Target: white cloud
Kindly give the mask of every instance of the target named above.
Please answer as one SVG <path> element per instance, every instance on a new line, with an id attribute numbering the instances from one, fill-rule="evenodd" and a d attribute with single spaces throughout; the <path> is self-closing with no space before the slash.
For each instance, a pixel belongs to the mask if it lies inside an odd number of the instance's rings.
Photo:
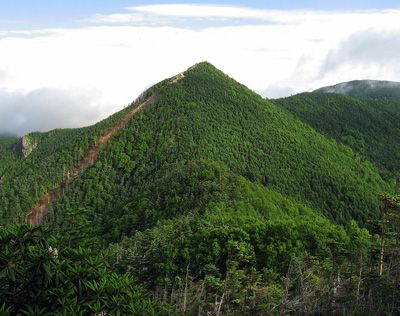
<path id="1" fill-rule="evenodd" d="M 292 87 L 286 86 L 283 84 L 275 83 L 277 84 L 272 84 L 265 89 L 265 90 L 260 92 L 261 95 L 265 97 L 272 98 L 279 98 L 289 96 L 295 94 L 295 92 Z"/>
<path id="2" fill-rule="evenodd" d="M 126 8 L 124 13 L 112 14 L 96 14 L 88 21 L 95 22 L 124 23 L 130 22 L 134 24 L 149 23 L 152 25 L 176 25 L 182 19 L 187 23 L 186 27 L 190 28 L 192 24 L 201 19 L 213 21 L 220 20 L 227 22 L 232 21 L 243 20 L 249 24 L 270 22 L 272 24 L 282 24 L 301 25 L 308 24 L 312 25 L 319 24 L 328 24 L 333 21 L 345 23 L 346 24 L 352 22 L 352 27 L 360 26 L 365 27 L 365 23 L 369 21 L 371 26 L 373 22 L 379 20 L 381 28 L 383 24 L 392 25 L 398 21 L 400 10 L 388 10 L 339 11 L 279 10 L 255 9 L 246 7 L 222 5 L 198 4 L 155 4 L 151 5 L 134 6 Z"/>
<path id="3" fill-rule="evenodd" d="M 98 109 L 102 118 L 127 104 L 148 86 L 182 71 L 197 62 L 207 60 L 230 75 L 253 89 L 271 97 L 287 93 L 301 92 L 337 82 L 367 77 L 374 79 L 400 80 L 400 72 L 382 62 L 388 54 L 378 48 L 366 58 L 358 60 L 353 50 L 342 48 L 355 40 L 357 34 L 377 34 L 360 40 L 357 52 L 370 50 L 381 34 L 392 34 L 379 40 L 379 47 L 391 47 L 390 42 L 400 37 L 400 11 L 393 10 L 375 11 L 324 12 L 304 11 L 270 11 L 236 7 L 195 5 L 154 5 L 129 8 L 125 13 L 93 16 L 91 20 L 97 22 L 87 27 L 30 31 L 0 32 L 0 71 L 7 74 L 6 79 L 0 80 L 0 87 L 10 92 L 19 91 L 26 93 L 35 90 L 45 88 L 67 91 L 101 91 L 101 94 L 93 94 L 88 102 L 91 109 Z M 81 101 L 78 109 L 84 107 Z M 0 109 L 6 105 L 0 103 Z M 89 121 L 85 113 L 84 120 Z"/>
<path id="4" fill-rule="evenodd" d="M 243 7 L 213 5 L 191 4 L 163 4 L 159 5 L 150 5 L 129 7 L 128 9 L 135 12 L 140 12 L 164 16 L 181 17 L 194 17 L 217 18 L 215 17 L 224 18 L 264 18 L 268 12 L 274 12 L 272 11 L 260 10 Z"/>
<path id="5" fill-rule="evenodd" d="M 5 83 L 6 79 L 6 75 L 5 71 L 1 71 L 0 69 L 0 84 Z"/>
<path id="6" fill-rule="evenodd" d="M 337 72 L 349 67 L 356 68 L 362 68 L 366 76 L 373 76 L 377 73 L 382 72 L 395 78 L 400 71 L 400 32 L 385 32 L 367 31 L 355 34 L 351 36 L 334 49 L 327 55 L 325 63 L 321 68 L 321 75 L 331 72 Z"/>
<path id="7" fill-rule="evenodd" d="M 151 25 L 172 25 L 179 24 L 179 21 L 187 22 L 186 27 L 190 27 L 196 19 L 214 20 L 219 19 L 227 20 L 232 19 L 271 19 L 275 16 L 274 11 L 268 11 L 258 10 L 242 7 L 238 7 L 214 5 L 190 4 L 164 4 L 160 5 L 149 5 L 128 7 L 125 13 L 109 14 L 95 14 L 89 21 L 93 22 L 119 23 L 127 23 Z M 192 18 L 191 22 L 186 18 Z"/>
<path id="8" fill-rule="evenodd" d="M 57 89 L 43 88 L 28 93 L 0 91 L 0 135 L 5 134 L 10 134 L 23 135 L 29 132 L 38 130 L 45 131 L 57 128 L 80 127 L 90 123 L 94 123 L 102 117 L 101 106 L 94 101 L 98 98 L 98 92 L 85 90 L 61 90 Z"/>

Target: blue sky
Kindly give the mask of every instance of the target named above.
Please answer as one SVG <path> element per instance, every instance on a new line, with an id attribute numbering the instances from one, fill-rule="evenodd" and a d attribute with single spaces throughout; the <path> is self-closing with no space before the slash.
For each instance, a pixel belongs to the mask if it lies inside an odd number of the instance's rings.
<path id="1" fill-rule="evenodd" d="M 167 0 L 131 1 L 125 0 L 29 0 L 0 0 L 0 29 L 30 29 L 48 27 L 75 27 L 83 24 L 82 20 L 96 13 L 104 14 L 115 13 L 123 13 L 125 7 L 142 5 L 172 3 L 190 3 L 219 4 L 252 7 L 255 8 L 292 10 L 298 9 L 325 10 L 357 10 L 380 9 L 387 9 L 400 8 L 400 1 L 396 0 L 346 0 L 327 1 L 309 0 L 294 1 L 292 0 L 249 0 L 245 1 L 241 0 L 199 1 Z"/>

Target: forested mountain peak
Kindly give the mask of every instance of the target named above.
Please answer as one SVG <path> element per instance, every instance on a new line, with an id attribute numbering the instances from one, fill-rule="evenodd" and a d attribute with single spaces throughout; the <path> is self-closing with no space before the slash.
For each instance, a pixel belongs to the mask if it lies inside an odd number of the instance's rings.
<path id="1" fill-rule="evenodd" d="M 164 80 L 150 88 L 146 93 L 147 95 L 151 90 L 151 92 L 158 91 L 157 89 L 169 84 L 177 83 L 180 81 L 190 80 L 190 85 L 196 85 L 203 88 L 207 81 L 210 85 L 215 84 L 220 87 L 224 87 L 226 88 L 230 85 L 238 85 L 244 88 L 248 89 L 236 81 L 228 76 L 209 62 L 205 61 L 195 64 L 190 67 L 184 71 L 176 75 L 171 78 Z M 201 92 L 198 89 L 196 93 Z"/>
<path id="2" fill-rule="evenodd" d="M 377 196 L 391 188 L 369 161 L 362 159 L 348 147 L 320 133 L 274 102 L 268 101 L 205 61 L 148 89 L 128 107 L 93 126 L 77 129 L 59 129 L 44 133 L 30 133 L 29 138 L 37 147 L 23 159 L 11 150 L 19 139 L 0 140 L 0 199 L 0 225 L 26 222 L 46 226 L 54 237 L 49 237 L 38 227 L 14 226 L 0 235 L 0 251 L 6 259 L 6 267 L 27 267 L 16 281 L 11 272 L 0 276 L 0 293 L 13 310 L 20 310 L 19 302 L 32 302 L 38 310 L 69 308 L 80 311 L 90 309 L 95 297 L 103 297 L 95 312 L 123 310 L 123 314 L 142 315 L 158 308 L 147 303 L 139 312 L 126 312 L 125 302 L 116 306 L 115 288 L 131 293 L 132 288 L 124 289 L 119 285 L 140 284 L 155 302 L 176 305 L 176 310 L 188 315 L 227 314 L 257 314 L 292 313 L 329 314 L 333 300 L 354 297 L 344 303 L 349 309 L 356 302 L 363 303 L 361 293 L 367 293 L 368 285 L 359 285 L 365 276 L 365 263 L 377 261 L 367 256 L 370 236 L 364 228 L 380 216 L 383 207 Z M 105 261 L 115 275 L 102 268 L 100 277 L 81 261 L 86 256 Z M 39 237 L 34 247 L 24 242 L 30 255 L 16 241 Z M 137 301 L 139 306 L 146 298 L 141 295 L 136 299 L 127 293 L 123 302 Z M 40 295 L 27 289 L 22 295 L 14 295 L 14 288 L 30 289 L 31 282 Z M 60 287 L 57 274 L 60 268 L 65 276 Z M 50 264 L 44 268 L 37 256 L 41 256 Z M 340 286 L 333 281 L 344 277 L 347 282 Z M 327 94 L 311 93 L 303 96 L 318 95 L 325 101 Z M 30 279 L 23 276 L 42 270 Z M 54 287 L 59 287 L 60 295 L 54 296 Z M 63 300 L 57 299 L 64 296 L 66 288 L 70 294 Z M 356 99 L 335 94 L 339 99 Z M 117 277 L 124 273 L 125 283 Z M 350 294 L 342 294 L 346 286 Z M 371 295 L 380 296 L 379 290 Z"/>
<path id="3" fill-rule="evenodd" d="M 400 97 L 400 82 L 389 81 L 371 80 L 355 80 L 353 81 L 345 82 L 330 86 L 319 88 L 313 92 L 330 93 L 335 93 L 342 94 L 354 97 L 366 97 L 375 98 L 396 97 Z"/>
<path id="4" fill-rule="evenodd" d="M 193 65 L 186 70 L 186 72 L 188 72 L 197 68 L 201 68 L 212 69 L 215 71 L 221 71 L 217 68 L 211 63 L 207 61 L 202 61 Z"/>
<path id="5" fill-rule="evenodd" d="M 152 102 L 144 107 L 100 150 L 99 163 L 82 173 L 71 185 L 83 179 L 82 186 L 97 180 L 88 180 L 86 176 L 98 168 L 102 169 L 108 166 L 119 175 L 117 179 L 126 179 L 124 184 L 112 184 L 122 190 L 133 190 L 137 196 L 144 195 L 137 181 L 150 184 L 163 177 L 166 170 L 179 170 L 188 163 L 197 163 L 201 162 L 222 164 L 234 173 L 261 184 L 312 206 L 340 223 L 354 217 L 364 223 L 369 216 L 377 216 L 379 209 L 375 196 L 387 187 L 376 171 L 367 163 L 355 160 L 349 149 L 326 138 L 246 87 L 228 76 L 207 62 L 202 62 L 175 76 L 151 87 L 129 107 L 101 122 L 89 128 L 58 130 L 30 135 L 36 137 L 38 146 L 21 162 L 4 174 L 4 179 L 12 179 L 13 189 L 7 188 L 0 196 L 7 195 L 4 200 L 13 200 L 18 196 L 18 215 L 26 214 L 51 188 L 58 187 L 56 183 L 63 183 L 105 134 L 123 119 L 124 115 L 150 98 Z M 1 205 L 1 215 L 9 221 L 15 219 L 16 211 L 12 203 Z M 125 202 L 123 198 L 120 203 L 138 203 L 127 196 Z M 166 213 L 159 209 L 154 217 L 164 217 Z M 18 170 L 33 170 L 23 175 Z M 109 171 L 100 182 L 107 181 Z M 82 206 L 86 203 L 76 201 Z M 106 203 L 100 209 L 110 205 Z"/>

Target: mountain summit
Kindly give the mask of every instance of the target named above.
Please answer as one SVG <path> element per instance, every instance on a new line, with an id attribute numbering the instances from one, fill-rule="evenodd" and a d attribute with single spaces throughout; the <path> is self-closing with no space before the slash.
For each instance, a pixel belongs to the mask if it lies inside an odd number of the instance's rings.
<path id="1" fill-rule="evenodd" d="M 355 159 L 346 147 L 326 138 L 278 107 L 229 77 L 209 63 L 203 61 L 180 74 L 157 84 L 148 90 L 131 106 L 92 127 L 73 130 L 58 130 L 29 136 L 38 145 L 28 157 L 19 161 L 2 176 L 10 182 L 9 187 L 0 189 L 0 197 L 10 202 L 2 205 L 1 215 L 12 220 L 16 211 L 27 213 L 49 190 L 67 179 L 70 183 L 64 188 L 60 187 L 63 198 L 52 206 L 55 218 L 49 220 L 60 220 L 72 205 L 96 210 L 96 216 L 111 224 L 110 216 L 116 216 L 114 227 L 105 229 L 117 239 L 126 226 L 130 230 L 152 226 L 159 218 L 170 218 L 181 212 L 199 208 L 205 201 L 198 200 L 175 202 L 171 205 L 174 194 L 166 184 L 171 183 L 194 167 L 211 168 L 216 164 L 224 170 L 309 205 L 330 218 L 340 222 L 353 218 L 363 221 L 378 214 L 376 196 L 385 186 L 378 173 L 367 165 Z M 150 97 L 154 100 L 131 118 L 117 134 L 113 135 L 99 151 L 98 158 L 90 168 L 82 170 L 80 175 L 72 180 L 70 176 L 92 149 L 127 113 Z M 103 189 L 93 190 L 93 183 Z M 18 208 L 12 207 L 18 200 Z M 153 198 L 161 194 L 163 198 Z M 184 186 L 178 190 L 187 190 Z M 184 185 L 178 181 L 177 186 Z"/>
<path id="2" fill-rule="evenodd" d="M 400 97 L 400 82 L 387 81 L 369 80 L 355 80 L 334 85 L 317 89 L 313 92 L 328 93 L 336 93 L 356 97 L 384 98 L 385 97 Z"/>

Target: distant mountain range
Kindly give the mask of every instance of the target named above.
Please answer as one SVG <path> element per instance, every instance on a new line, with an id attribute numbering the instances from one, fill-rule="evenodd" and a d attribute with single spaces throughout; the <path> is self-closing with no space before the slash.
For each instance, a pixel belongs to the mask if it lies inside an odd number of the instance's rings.
<path id="1" fill-rule="evenodd" d="M 16 135 L 9 133 L 0 133 L 0 138 L 11 138 L 16 137 Z"/>
<path id="2" fill-rule="evenodd" d="M 313 92 L 328 93 L 336 93 L 354 97 L 384 98 L 385 97 L 400 97 L 400 82 L 387 81 L 369 80 L 355 80 L 334 85 L 317 89 Z"/>

